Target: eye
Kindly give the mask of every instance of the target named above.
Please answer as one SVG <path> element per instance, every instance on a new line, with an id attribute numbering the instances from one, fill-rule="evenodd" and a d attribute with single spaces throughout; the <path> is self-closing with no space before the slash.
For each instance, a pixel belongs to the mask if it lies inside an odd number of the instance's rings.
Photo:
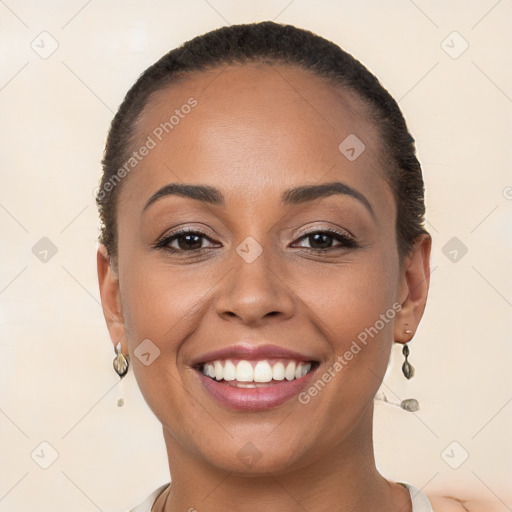
<path id="1" fill-rule="evenodd" d="M 303 234 L 299 240 L 305 240 L 309 243 L 309 247 L 303 245 L 299 246 L 301 247 L 315 251 L 320 251 L 325 252 L 332 249 L 351 248 L 358 246 L 357 242 L 347 234 L 329 229 L 324 230 L 318 230 Z M 333 240 L 340 242 L 338 245 L 333 245 Z"/>
<path id="2" fill-rule="evenodd" d="M 206 240 L 213 243 L 203 232 L 190 229 L 182 229 L 165 237 L 155 244 L 155 248 L 161 248 L 171 252 L 191 252 L 210 248 L 208 247 L 203 247 L 203 241 Z"/>
<path id="3" fill-rule="evenodd" d="M 172 253 L 196 252 L 212 248 L 217 245 L 203 232 L 189 228 L 177 231 L 165 237 L 155 244 L 155 248 L 163 249 Z M 310 246 L 302 245 L 298 246 L 312 251 L 321 252 L 328 252 L 329 250 L 344 249 L 358 247 L 357 242 L 348 234 L 329 229 L 306 232 L 298 240 L 307 242 Z M 210 242 L 209 246 L 203 246 L 204 241 Z M 333 241 L 337 241 L 339 243 L 333 246 Z"/>

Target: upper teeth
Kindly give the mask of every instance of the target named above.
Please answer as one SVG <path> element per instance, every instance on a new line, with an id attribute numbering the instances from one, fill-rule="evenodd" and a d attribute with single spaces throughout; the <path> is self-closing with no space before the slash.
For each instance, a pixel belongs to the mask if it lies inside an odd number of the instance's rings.
<path id="1" fill-rule="evenodd" d="M 202 370 L 204 374 L 217 380 L 248 382 L 269 382 L 272 380 L 280 381 L 285 379 L 290 381 L 301 377 L 307 374 L 311 368 L 311 363 L 298 362 L 294 361 L 283 362 L 279 361 L 272 365 L 266 360 L 253 361 L 241 360 L 235 365 L 230 359 L 226 360 L 217 360 L 204 364 Z"/>

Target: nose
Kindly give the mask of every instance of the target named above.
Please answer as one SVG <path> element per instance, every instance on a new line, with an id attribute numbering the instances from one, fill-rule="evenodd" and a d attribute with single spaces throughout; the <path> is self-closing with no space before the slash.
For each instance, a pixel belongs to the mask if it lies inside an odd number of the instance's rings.
<path id="1" fill-rule="evenodd" d="M 262 325 L 273 318 L 277 321 L 281 321 L 291 318 L 295 311 L 294 295 L 291 284 L 287 282 L 286 275 L 274 257 L 274 265 L 268 255 L 268 251 L 264 250 L 254 261 L 249 262 L 243 259 L 239 254 L 234 251 L 231 269 L 219 294 L 216 303 L 217 314 L 223 319 L 236 320 L 244 324 L 253 326 Z"/>

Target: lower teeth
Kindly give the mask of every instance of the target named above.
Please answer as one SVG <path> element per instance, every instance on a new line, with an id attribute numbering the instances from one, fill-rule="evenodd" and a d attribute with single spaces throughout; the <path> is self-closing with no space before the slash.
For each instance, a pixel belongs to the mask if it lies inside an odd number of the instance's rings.
<path id="1" fill-rule="evenodd" d="M 263 383 L 257 383 L 251 382 L 253 383 L 247 383 L 235 381 L 222 381 L 225 382 L 229 385 L 236 387 L 246 388 L 267 387 L 265 386 L 271 385 L 271 382 Z M 280 381 L 276 381 L 274 382 L 278 382 Z"/>
<path id="2" fill-rule="evenodd" d="M 270 380 L 272 381 L 262 383 L 258 382 L 246 382 L 233 380 L 231 381 L 227 381 L 223 379 L 219 380 L 215 379 L 216 378 L 208 377 L 212 380 L 218 383 L 234 387 L 247 388 L 267 387 L 269 386 L 287 382 L 292 382 L 285 379 L 281 380 Z M 292 380 L 297 380 L 296 378 Z"/>

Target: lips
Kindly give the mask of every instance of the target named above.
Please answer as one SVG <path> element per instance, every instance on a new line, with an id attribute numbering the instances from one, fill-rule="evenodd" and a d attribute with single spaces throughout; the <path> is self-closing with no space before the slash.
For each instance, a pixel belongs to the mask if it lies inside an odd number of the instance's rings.
<path id="1" fill-rule="evenodd" d="M 307 383 L 316 369 L 319 363 L 307 354 L 303 354 L 270 344 L 256 346 L 252 344 L 241 343 L 227 348 L 207 353 L 194 359 L 192 363 L 196 370 L 201 384 L 206 391 L 221 404 L 230 408 L 240 410 L 261 410 L 277 406 L 296 396 Z"/>

